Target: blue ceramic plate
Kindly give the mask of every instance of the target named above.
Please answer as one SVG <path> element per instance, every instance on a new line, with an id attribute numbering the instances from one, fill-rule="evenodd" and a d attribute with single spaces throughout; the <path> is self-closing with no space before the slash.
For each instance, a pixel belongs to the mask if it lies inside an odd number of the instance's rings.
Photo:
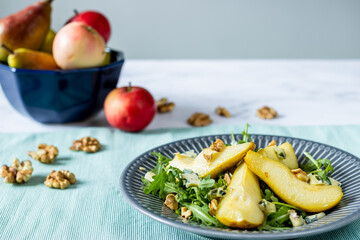
<path id="1" fill-rule="evenodd" d="M 303 152 L 307 151 L 316 158 L 327 158 L 331 160 L 334 168 L 333 177 L 341 182 L 344 195 L 340 203 L 335 207 L 327 212 L 325 217 L 313 223 L 283 231 L 266 231 L 233 229 L 224 229 L 212 227 L 185 220 L 164 205 L 162 200 L 157 196 L 143 194 L 141 177 L 148 171 L 155 167 L 157 160 L 150 152 L 159 152 L 172 159 L 174 152 L 184 152 L 193 149 L 198 153 L 204 148 L 209 146 L 218 138 L 222 139 L 225 143 L 231 143 L 231 135 L 213 135 L 182 140 L 163 145 L 159 147 L 152 149 L 144 153 L 132 161 L 123 171 L 120 181 L 121 192 L 127 201 L 140 212 L 164 224 L 201 235 L 210 237 L 232 239 L 279 239 L 303 237 L 322 233 L 342 227 L 352 222 L 360 217 L 360 178 L 357 177 L 360 175 L 360 159 L 349 153 L 331 146 L 307 140 L 302 139 L 278 136 L 260 135 L 250 135 L 257 147 L 266 147 L 273 138 L 280 144 L 287 142 L 291 143 L 294 149 L 300 163 L 303 164 L 305 160 Z M 140 171 L 138 167 L 144 167 L 147 171 Z M 241 139 L 242 135 L 235 135 L 236 139 Z"/>

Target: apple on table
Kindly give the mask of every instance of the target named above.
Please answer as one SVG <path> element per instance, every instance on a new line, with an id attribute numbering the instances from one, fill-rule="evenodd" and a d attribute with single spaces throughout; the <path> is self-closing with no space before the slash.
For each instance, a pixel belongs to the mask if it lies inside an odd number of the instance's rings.
<path id="1" fill-rule="evenodd" d="M 148 126 L 154 117 L 156 112 L 156 103 L 154 99 L 150 93 L 145 89 L 140 87 L 132 86 L 130 85 L 126 87 L 117 88 L 111 91 L 105 99 L 104 108 L 105 117 L 110 125 L 123 131 L 136 132 L 143 130 L 147 126 Z"/>

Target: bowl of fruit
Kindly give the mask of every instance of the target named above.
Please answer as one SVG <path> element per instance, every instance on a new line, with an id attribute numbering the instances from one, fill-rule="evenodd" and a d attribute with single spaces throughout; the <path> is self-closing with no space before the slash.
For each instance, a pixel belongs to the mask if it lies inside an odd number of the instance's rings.
<path id="1" fill-rule="evenodd" d="M 51 0 L 42 0 L 0 20 L 0 72 L 0 83 L 3 91 L 10 104 L 20 113 L 42 123 L 62 123 L 80 121 L 84 120 L 94 115 L 103 109 L 105 99 L 109 92 L 115 88 L 119 79 L 124 60 L 123 52 L 106 47 L 111 32 L 109 23 L 104 15 L 95 11 L 86 11 L 75 15 L 56 33 L 50 28 L 51 10 Z"/>

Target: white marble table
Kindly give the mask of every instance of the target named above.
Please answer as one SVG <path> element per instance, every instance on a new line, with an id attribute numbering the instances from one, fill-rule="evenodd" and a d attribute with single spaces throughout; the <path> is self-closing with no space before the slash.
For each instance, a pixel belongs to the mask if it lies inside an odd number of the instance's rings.
<path id="1" fill-rule="evenodd" d="M 209 114 L 213 120 L 213 124 L 269 124 L 289 126 L 294 125 L 325 125 L 360 124 L 360 60 L 215 60 L 175 60 L 168 61 L 138 60 L 128 60 L 125 65 L 120 79 L 119 86 L 125 85 L 130 81 L 135 85 L 147 88 L 156 99 L 167 97 L 176 103 L 175 112 L 164 114 L 158 114 L 147 129 L 153 129 L 171 127 L 189 127 L 186 122 L 187 118 L 194 112 L 203 112 Z M 29 132 L 48 131 L 90 126 L 109 126 L 102 112 L 95 117 L 82 122 L 60 125 L 50 124 L 46 125 L 38 123 L 21 115 L 14 110 L 7 101 L 2 91 L 0 91 L 0 132 Z M 264 105 L 268 105 L 278 111 L 279 117 L 273 120 L 264 120 L 256 117 L 256 110 Z M 215 115 L 214 111 L 217 106 L 224 106 L 233 114 L 233 118 L 225 118 Z"/>

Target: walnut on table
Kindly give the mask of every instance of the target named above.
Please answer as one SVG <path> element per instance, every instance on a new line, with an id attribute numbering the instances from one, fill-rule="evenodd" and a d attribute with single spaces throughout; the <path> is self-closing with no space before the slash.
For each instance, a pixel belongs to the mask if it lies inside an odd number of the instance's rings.
<path id="1" fill-rule="evenodd" d="M 209 116 L 209 115 L 202 113 L 197 113 L 199 112 L 195 113 L 187 120 L 188 124 L 189 124 L 196 127 L 205 126 L 206 126 L 212 123 L 212 121 Z"/>
<path id="2" fill-rule="evenodd" d="M 53 163 L 53 162 L 58 155 L 59 152 L 56 146 L 44 144 L 39 144 L 38 146 L 38 150 L 33 152 L 29 151 L 28 154 L 30 157 L 41 162 L 42 163 L 50 164 Z"/>
<path id="3" fill-rule="evenodd" d="M 257 116 L 263 119 L 272 119 L 277 117 L 278 115 L 276 111 L 274 109 L 267 106 L 265 106 L 257 110 Z"/>
<path id="4" fill-rule="evenodd" d="M 231 114 L 226 108 L 218 106 L 215 111 L 215 113 L 221 116 L 223 116 L 227 118 L 230 118 L 232 115 Z"/>
<path id="5" fill-rule="evenodd" d="M 14 183 L 15 181 L 18 183 L 24 183 L 28 181 L 32 175 L 33 169 L 31 162 L 32 161 L 26 160 L 22 162 L 21 162 L 16 158 L 15 158 L 11 166 L 9 167 L 5 165 L 2 166 L 1 171 L 1 177 L 4 178 L 4 182 L 7 183 Z"/>
<path id="6" fill-rule="evenodd" d="M 175 103 L 173 102 L 168 102 L 168 99 L 166 98 L 160 98 L 162 99 L 158 100 L 156 104 L 157 104 L 157 112 L 160 113 L 165 113 L 173 111 L 174 107 L 175 107 Z"/>
<path id="7" fill-rule="evenodd" d="M 70 184 L 74 184 L 76 183 L 76 179 L 74 174 L 66 170 L 62 170 L 58 171 L 53 170 L 47 177 L 44 183 L 47 187 L 62 189 L 63 189 L 67 188 Z"/>
<path id="8" fill-rule="evenodd" d="M 94 153 L 101 149 L 101 145 L 99 141 L 95 138 L 91 137 L 83 137 L 82 139 L 76 140 L 73 141 L 73 145 L 70 148 L 70 150 L 75 151 L 82 151 L 90 153 Z"/>

